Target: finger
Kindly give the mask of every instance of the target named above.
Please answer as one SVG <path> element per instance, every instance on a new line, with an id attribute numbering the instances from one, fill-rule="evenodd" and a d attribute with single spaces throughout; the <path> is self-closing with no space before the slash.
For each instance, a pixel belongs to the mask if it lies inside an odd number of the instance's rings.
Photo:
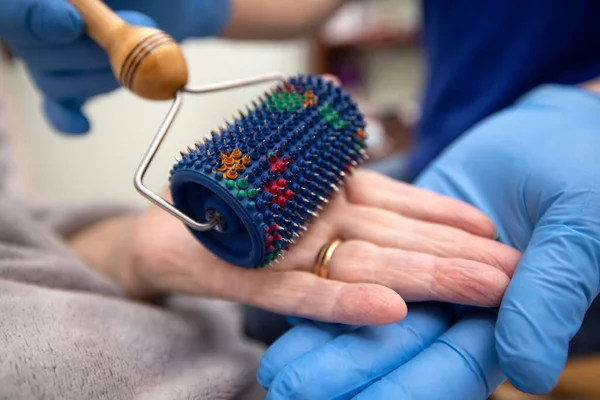
<path id="1" fill-rule="evenodd" d="M 276 376 L 284 367 L 303 355 L 329 342 L 341 334 L 357 329 L 357 327 L 348 325 L 329 324 L 317 323 L 306 321 L 289 330 L 270 346 L 262 357 L 257 374 L 257 378 L 262 387 L 268 390 Z"/>
<path id="2" fill-rule="evenodd" d="M 246 270 L 222 263 L 219 268 L 213 268 L 209 271 L 197 270 L 198 276 L 171 283 L 171 287 L 182 288 L 192 292 L 221 298 L 223 293 L 227 293 L 227 300 L 240 302 L 280 314 L 301 317 L 316 321 L 356 325 L 373 325 L 386 324 L 401 321 L 406 315 L 406 305 L 399 295 L 387 287 L 371 284 L 350 284 L 321 278 L 311 273 L 298 271 Z M 213 265 L 209 261 L 206 265 Z M 199 287 L 198 282 L 204 285 Z"/>
<path id="3" fill-rule="evenodd" d="M 360 393 L 353 399 L 366 400 L 373 399 L 416 398 L 426 400 L 437 400 L 487 399 L 493 390 L 505 380 L 501 372 L 494 344 L 495 313 L 479 310 L 465 313 L 461 319 L 431 345 L 412 359 Z"/>
<path id="4" fill-rule="evenodd" d="M 367 205 L 388 210 L 415 219 L 432 222 L 455 227 L 477 235 L 492 238 L 497 238 L 496 229 L 492 220 L 476 208 L 464 202 L 429 191 L 410 184 L 395 180 L 375 172 L 364 170 L 359 170 L 350 178 L 350 182 L 346 186 L 346 192 L 348 200 L 353 203 Z M 367 186 L 371 190 L 364 190 Z"/>
<path id="5" fill-rule="evenodd" d="M 86 133 L 90 130 L 90 124 L 88 118 L 83 114 L 82 109 L 83 102 L 79 101 L 65 101 L 61 102 L 45 99 L 44 102 L 44 111 L 46 116 L 55 129 L 63 133 L 76 135 Z"/>
<path id="6" fill-rule="evenodd" d="M 0 5 L 0 36 L 14 45 L 49 44 L 61 44 L 76 41 L 84 32 L 84 24 L 82 19 L 74 8 L 67 0 L 1 0 Z"/>
<path id="7" fill-rule="evenodd" d="M 108 67 L 97 70 L 93 70 L 58 72 L 52 73 L 39 70 L 36 68 L 30 68 L 31 74 L 39 89 L 44 93 L 45 97 L 51 100 L 62 101 L 69 101 L 75 97 L 81 99 L 85 99 L 102 94 L 108 93 L 120 87 L 111 69 Z"/>
<path id="8" fill-rule="evenodd" d="M 97 70 L 110 68 L 110 63 L 107 53 L 98 45 L 92 40 L 84 36 L 75 42 L 59 46 L 26 46 L 28 47 L 19 46 L 14 49 L 14 54 L 25 61 L 30 65 L 39 70 L 45 71 L 46 73 L 61 72 L 65 73 L 89 70 Z"/>
<path id="9" fill-rule="evenodd" d="M 396 248 L 425 253 L 441 257 L 466 259 L 476 261 L 494 266 L 511 276 L 521 256 L 519 251 L 499 242 L 472 234 L 453 227 L 408 218 L 393 212 L 373 207 L 353 205 L 352 211 L 340 219 L 340 231 L 344 238 L 368 241 L 383 247 Z"/>
<path id="10" fill-rule="evenodd" d="M 486 307 L 499 307 L 510 279 L 506 274 L 492 266 L 470 260 L 443 258 L 417 252 L 413 252 L 392 248 L 383 248 L 364 241 L 348 241 L 338 245 L 329 263 L 329 279 L 350 283 L 370 283 L 392 288 L 407 302 L 436 301 Z"/>
<path id="11" fill-rule="evenodd" d="M 23 59 L 37 70 L 43 71 L 46 73 L 60 73 L 64 74 L 90 70 L 105 70 L 110 68 L 110 62 L 106 51 L 90 38 L 86 36 L 82 36 L 76 41 L 58 46 L 49 46 L 44 43 L 28 46 L 19 46 L 14 49 L 15 55 Z M 119 11 L 116 14 L 129 24 L 137 26 L 156 27 L 157 23 L 153 19 L 146 15 L 133 11 Z"/>
<path id="12" fill-rule="evenodd" d="M 450 326 L 452 314 L 450 306 L 443 305 L 423 304 L 412 306 L 407 318 L 398 324 L 363 328 L 348 334 L 342 335 L 308 352 L 297 359 L 285 365 L 279 361 L 277 366 L 282 368 L 273 380 L 266 399 L 315 399 L 348 398 L 412 358 L 434 341 Z M 289 340 L 297 337 L 287 337 L 284 343 L 291 347 L 294 342 Z M 273 358 L 275 351 L 264 356 Z"/>
<path id="13" fill-rule="evenodd" d="M 555 387 L 567 359 L 570 341 L 579 329 L 589 306 L 598 294 L 600 255 L 600 243 L 598 239 L 586 235 L 583 230 L 576 230 L 564 225 L 549 225 L 535 229 L 524 255 L 506 292 L 506 296 L 500 309 L 496 338 L 500 361 L 509 380 L 518 390 L 538 394 L 547 393 Z"/>

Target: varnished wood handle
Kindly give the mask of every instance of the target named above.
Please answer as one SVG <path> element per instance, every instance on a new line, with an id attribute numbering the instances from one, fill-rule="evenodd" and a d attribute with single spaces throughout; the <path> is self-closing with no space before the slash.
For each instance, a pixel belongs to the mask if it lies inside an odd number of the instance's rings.
<path id="1" fill-rule="evenodd" d="M 86 25 L 86 33 L 108 53 L 113 72 L 120 83 L 142 98 L 154 100 L 165 100 L 173 98 L 177 90 L 186 85 L 188 80 L 188 70 L 184 55 L 177 43 L 172 37 L 159 29 L 129 25 L 109 8 L 102 0 L 68 0 L 81 15 Z"/>
<path id="2" fill-rule="evenodd" d="M 69 0 L 71 4 L 75 7 L 85 21 L 87 34 L 103 48 L 108 52 L 113 34 L 127 23 L 112 11 L 103 1 L 91 0 Z"/>

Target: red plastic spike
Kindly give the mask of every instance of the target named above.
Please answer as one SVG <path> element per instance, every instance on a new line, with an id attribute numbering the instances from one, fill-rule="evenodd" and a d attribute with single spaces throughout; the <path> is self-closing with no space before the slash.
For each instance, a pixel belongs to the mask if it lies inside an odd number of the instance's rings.
<path id="1" fill-rule="evenodd" d="M 275 164 L 275 169 L 282 173 L 286 171 L 286 165 L 282 162 L 278 162 L 276 163 Z"/>
<path id="2" fill-rule="evenodd" d="M 275 239 L 272 235 L 267 235 L 266 242 L 267 245 L 271 245 Z"/>
<path id="3" fill-rule="evenodd" d="M 281 207 L 285 207 L 285 206 L 287 203 L 287 199 L 283 196 L 279 195 L 276 200 L 277 204 Z"/>

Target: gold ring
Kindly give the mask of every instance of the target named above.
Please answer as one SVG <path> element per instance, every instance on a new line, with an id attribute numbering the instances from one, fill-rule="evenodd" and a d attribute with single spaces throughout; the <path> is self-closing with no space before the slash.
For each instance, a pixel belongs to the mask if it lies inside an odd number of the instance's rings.
<path id="1" fill-rule="evenodd" d="M 314 268 L 314 272 L 317 276 L 328 279 L 328 265 L 336 249 L 342 242 L 342 240 L 338 239 L 325 245 L 321 248 L 317 256 L 316 262 Z"/>

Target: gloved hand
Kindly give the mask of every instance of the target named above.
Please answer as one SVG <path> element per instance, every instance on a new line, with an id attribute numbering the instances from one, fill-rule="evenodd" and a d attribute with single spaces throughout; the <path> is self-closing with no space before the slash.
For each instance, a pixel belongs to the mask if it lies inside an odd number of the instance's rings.
<path id="1" fill-rule="evenodd" d="M 391 326 L 360 329 L 334 339 L 338 333 L 299 325 L 273 345 L 265 355 L 258 374 L 259 381 L 270 390 L 270 399 L 349 398 L 360 391 L 358 398 L 485 399 L 502 380 L 499 370 L 521 391 L 540 394 L 549 392 L 556 384 L 567 359 L 570 341 L 581 326 L 585 313 L 598 293 L 600 281 L 600 173 L 598 154 L 600 147 L 600 97 L 577 87 L 545 86 L 530 93 L 510 108 L 480 123 L 448 149 L 416 182 L 419 186 L 471 203 L 491 217 L 499 230 L 499 240 L 525 252 L 506 291 L 494 328 L 495 317 L 471 308 L 457 307 L 455 311 L 464 313 L 450 326 L 454 313 L 450 310 L 435 312 L 409 306 L 408 319 Z M 420 318 L 428 318 L 427 322 L 415 324 Z"/>
<path id="2" fill-rule="evenodd" d="M 42 93 L 44 100 L 44 112 L 53 126 L 62 133 L 79 134 L 88 132 L 91 125 L 81 109 L 90 98 L 113 91 L 119 87 L 110 67 L 108 57 L 104 51 L 84 33 L 84 21 L 67 0 L 1 0 L 0 5 L 0 37 L 25 64 L 36 85 Z M 106 4 L 114 10 L 127 22 L 134 25 L 158 27 L 180 41 L 190 38 L 215 35 L 223 28 L 229 16 L 230 0 L 105 0 Z"/>
<path id="3" fill-rule="evenodd" d="M 408 315 L 402 322 L 386 326 L 356 327 L 296 320 L 298 324 L 284 335 L 267 350 L 261 362 L 257 377 L 260 384 L 269 390 L 266 400 L 327 399 L 442 399 L 447 400 L 486 399 L 494 388 L 505 380 L 500 370 L 494 346 L 495 311 L 467 308 L 455 315 L 452 305 L 439 303 L 418 303 L 409 305 Z M 472 336 L 472 331 L 477 332 L 477 341 Z"/>

